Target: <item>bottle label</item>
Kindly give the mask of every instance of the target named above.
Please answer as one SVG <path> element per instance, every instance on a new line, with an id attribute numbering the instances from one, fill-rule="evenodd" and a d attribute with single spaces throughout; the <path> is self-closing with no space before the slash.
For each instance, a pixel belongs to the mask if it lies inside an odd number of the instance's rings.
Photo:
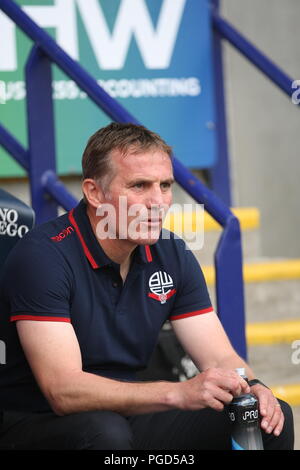
<path id="1" fill-rule="evenodd" d="M 243 424 L 247 424 L 255 422 L 258 422 L 259 418 L 258 404 L 256 403 L 252 403 L 251 405 L 245 406 L 240 406 L 240 405 L 236 403 L 230 405 L 229 408 L 228 412 L 230 420 L 235 423 Z"/>
<path id="2" fill-rule="evenodd" d="M 263 449 L 261 434 L 259 423 L 260 419 L 258 405 L 258 401 L 255 396 L 248 394 L 234 399 L 228 407 L 228 411 L 229 417 L 232 423 L 232 429 L 231 433 L 232 445 L 232 450 L 256 450 Z"/>

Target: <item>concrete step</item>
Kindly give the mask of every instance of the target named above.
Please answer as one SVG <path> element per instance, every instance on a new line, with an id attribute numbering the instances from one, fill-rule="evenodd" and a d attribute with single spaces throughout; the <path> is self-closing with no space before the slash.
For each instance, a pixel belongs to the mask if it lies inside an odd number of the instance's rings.
<path id="1" fill-rule="evenodd" d="M 245 305 L 246 317 L 247 323 L 260 322 L 265 322 L 279 320 L 299 319 L 300 307 L 300 259 L 289 259 L 281 260 L 260 260 L 259 262 L 245 263 L 243 268 L 245 284 L 244 283 Z M 202 266 L 213 304 L 216 305 L 215 288 L 215 273 L 214 266 Z"/>
<path id="2" fill-rule="evenodd" d="M 296 406 L 300 406 L 300 354 L 298 353 L 300 346 L 298 346 L 298 351 L 288 342 L 283 344 L 273 344 L 254 346 L 248 346 L 248 361 L 256 376 L 270 387 L 275 395 L 285 400 L 291 405 Z"/>
<path id="3" fill-rule="evenodd" d="M 243 270 L 244 279 L 245 283 L 252 283 L 287 280 L 296 280 L 300 279 L 300 259 L 263 259 L 248 263 L 244 263 Z M 214 266 L 209 266 L 201 265 L 208 285 L 211 285 L 215 283 L 215 271 Z"/>
<path id="4" fill-rule="evenodd" d="M 298 315 L 298 319 L 286 319 L 278 321 L 274 321 L 251 323 L 246 323 L 246 329 L 247 343 L 252 346 L 261 345 L 272 345 L 288 343 L 286 344 L 293 344 L 296 349 L 299 345 L 299 364 L 300 362 L 300 319 Z"/>

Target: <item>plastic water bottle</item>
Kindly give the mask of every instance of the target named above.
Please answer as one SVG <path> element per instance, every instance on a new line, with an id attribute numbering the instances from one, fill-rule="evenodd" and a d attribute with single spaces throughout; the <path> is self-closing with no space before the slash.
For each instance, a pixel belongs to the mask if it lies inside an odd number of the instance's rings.
<path id="1" fill-rule="evenodd" d="M 231 434 L 232 448 L 234 450 L 263 450 L 263 445 L 260 427 L 260 421 L 258 400 L 254 395 L 249 393 L 250 394 L 245 394 L 233 399 L 229 406 L 229 416 L 232 423 L 232 430 Z M 245 369 L 236 369 L 236 370 L 246 381 Z"/>

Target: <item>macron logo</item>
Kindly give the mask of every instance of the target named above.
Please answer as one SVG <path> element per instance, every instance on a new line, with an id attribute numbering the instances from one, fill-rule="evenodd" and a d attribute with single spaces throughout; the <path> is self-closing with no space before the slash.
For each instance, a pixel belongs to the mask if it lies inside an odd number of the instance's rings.
<path id="1" fill-rule="evenodd" d="M 51 241 L 52 240 L 55 242 L 59 242 L 66 238 L 69 235 L 73 232 L 74 232 L 74 228 L 71 226 L 69 226 L 57 235 L 53 237 L 51 237 Z"/>

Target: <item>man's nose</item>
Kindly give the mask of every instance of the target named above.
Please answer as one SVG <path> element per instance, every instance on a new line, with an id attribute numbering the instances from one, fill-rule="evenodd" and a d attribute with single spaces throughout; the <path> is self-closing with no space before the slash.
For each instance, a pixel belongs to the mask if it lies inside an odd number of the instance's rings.
<path id="1" fill-rule="evenodd" d="M 153 206 L 161 206 L 163 203 L 163 196 L 160 185 L 154 185 L 150 190 L 148 194 L 147 203 L 148 207 Z"/>

